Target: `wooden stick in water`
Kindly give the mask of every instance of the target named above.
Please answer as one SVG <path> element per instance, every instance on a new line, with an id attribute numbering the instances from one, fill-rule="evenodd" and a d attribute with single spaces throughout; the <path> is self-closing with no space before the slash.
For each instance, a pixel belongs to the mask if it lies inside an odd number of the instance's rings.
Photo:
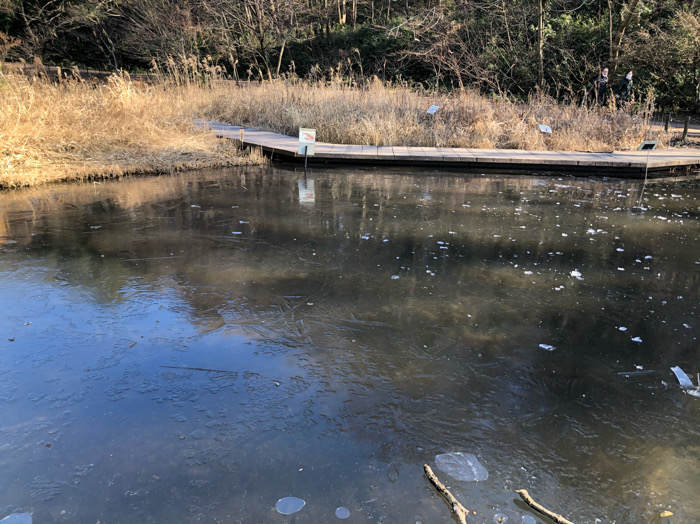
<path id="1" fill-rule="evenodd" d="M 450 505 L 453 512 L 457 518 L 460 524 L 467 524 L 467 515 L 469 514 L 469 510 L 462 505 L 451 493 L 446 487 L 438 478 L 434 473 L 428 464 L 424 464 L 424 471 L 427 478 L 434 486 L 440 494 Z"/>
<path id="2" fill-rule="evenodd" d="M 514 491 L 522 498 L 522 500 L 535 510 L 540 513 L 548 517 L 558 524 L 574 524 L 561 515 L 553 512 L 536 502 L 532 498 L 529 494 L 527 490 L 523 489 Z"/>

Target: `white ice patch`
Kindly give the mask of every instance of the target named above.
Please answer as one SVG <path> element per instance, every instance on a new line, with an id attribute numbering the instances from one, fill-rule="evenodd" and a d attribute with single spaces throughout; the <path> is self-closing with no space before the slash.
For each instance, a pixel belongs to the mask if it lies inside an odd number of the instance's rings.
<path id="1" fill-rule="evenodd" d="M 688 376 L 683 370 L 683 369 L 678 366 L 673 366 L 675 367 L 670 368 L 675 375 L 682 389 L 695 387 L 691 380 Z"/>
<path id="2" fill-rule="evenodd" d="M 628 328 L 624 326 L 619 326 L 617 329 L 622 332 L 628 331 L 627 330 Z"/>
<path id="3" fill-rule="evenodd" d="M 570 272 L 570 276 L 575 278 L 579 280 L 583 280 L 582 274 L 576 269 L 575 269 Z"/>
<path id="4" fill-rule="evenodd" d="M 9 524 L 32 524 L 32 517 L 31 513 L 13 513 L 0 520 L 0 523 Z"/>
<path id="5" fill-rule="evenodd" d="M 642 338 L 637 336 L 637 337 L 630 338 L 632 339 L 630 340 L 637 343 L 641 343 L 643 342 Z"/>
<path id="6" fill-rule="evenodd" d="M 550 352 L 554 350 L 555 348 L 555 346 L 548 344 L 540 343 L 539 346 L 539 348 Z"/>
<path id="7" fill-rule="evenodd" d="M 488 472 L 473 454 L 458 452 L 440 454 L 435 456 L 435 465 L 442 471 L 457 480 L 464 481 L 485 481 L 488 477 Z"/>
<path id="8" fill-rule="evenodd" d="M 295 513 L 301 510 L 305 506 L 306 502 L 302 499 L 295 497 L 285 497 L 278 500 L 275 506 L 279 514 L 286 515 L 290 515 Z"/>

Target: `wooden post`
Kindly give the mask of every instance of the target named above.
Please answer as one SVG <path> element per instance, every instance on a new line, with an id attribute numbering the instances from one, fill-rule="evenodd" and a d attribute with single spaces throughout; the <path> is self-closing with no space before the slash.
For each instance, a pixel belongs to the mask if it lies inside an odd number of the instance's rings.
<path id="1" fill-rule="evenodd" d="M 669 131 L 670 117 L 670 113 L 666 112 L 668 113 L 665 113 L 663 118 L 664 124 L 664 131 L 667 132 Z"/>
<path id="2" fill-rule="evenodd" d="M 304 172 L 305 178 L 307 174 L 308 158 L 308 146 L 305 146 L 304 151 Z"/>

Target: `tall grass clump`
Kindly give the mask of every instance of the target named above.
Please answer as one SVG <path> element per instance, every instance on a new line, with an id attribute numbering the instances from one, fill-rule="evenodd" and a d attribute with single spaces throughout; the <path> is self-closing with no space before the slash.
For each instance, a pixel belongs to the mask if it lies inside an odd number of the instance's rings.
<path id="1" fill-rule="evenodd" d="M 230 141 L 219 140 L 206 130 L 195 127 L 194 120 L 202 104 L 209 101 L 210 92 L 198 86 L 179 86 L 164 82 L 148 85 L 132 81 L 127 73 L 112 75 L 105 83 L 84 82 L 78 75 L 72 79 L 53 82 L 45 78 L 28 78 L 22 75 L 0 75 L 0 188 L 30 186 L 45 182 L 115 176 L 126 174 L 168 172 L 184 169 L 255 162 L 261 162 L 261 156 L 242 155 Z"/>
<path id="2" fill-rule="evenodd" d="M 632 149 L 652 133 L 649 123 L 650 108 L 624 111 L 598 107 L 592 108 L 561 104 L 546 96 L 534 96 L 526 103 L 514 102 L 504 98 L 488 98 L 476 92 L 469 91 L 428 95 L 403 86 L 386 84 L 375 79 L 357 87 L 340 81 L 320 82 L 299 81 L 292 79 L 237 86 L 232 83 L 213 88 L 211 105 L 205 111 L 212 118 L 294 135 L 299 127 L 315 127 L 320 141 L 346 144 L 524 149 L 534 150 L 603 151 Z M 543 135 L 536 126 L 540 123 L 552 126 L 553 135 Z M 432 103 L 442 107 L 434 116 L 427 115 L 426 110 Z M 664 142 L 665 136 L 655 136 Z"/>

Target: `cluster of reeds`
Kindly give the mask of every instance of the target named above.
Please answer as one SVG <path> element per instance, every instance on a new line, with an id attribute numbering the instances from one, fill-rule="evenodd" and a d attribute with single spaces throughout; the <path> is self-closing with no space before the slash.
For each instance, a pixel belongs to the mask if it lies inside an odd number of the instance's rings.
<path id="1" fill-rule="evenodd" d="M 19 187 L 60 180 L 76 180 L 141 173 L 170 172 L 183 169 L 262 162 L 260 154 L 242 154 L 232 142 L 217 139 L 210 132 L 195 125 L 194 120 L 202 106 L 206 106 L 213 93 L 205 88 L 194 86 L 178 86 L 168 82 L 145 83 L 132 81 L 127 73 L 113 75 L 105 82 L 84 81 L 76 74 L 57 82 L 41 77 L 31 78 L 18 74 L 0 74 L 0 187 Z"/>
<path id="2" fill-rule="evenodd" d="M 341 82 L 308 82 L 288 79 L 276 81 L 241 85 L 219 82 L 212 89 L 212 100 L 206 111 L 210 118 L 294 135 L 299 127 L 316 127 L 318 140 L 345 144 L 524 149 L 534 150 L 603 151 L 635 149 L 642 140 L 653 137 L 664 143 L 667 138 L 648 126 L 653 102 L 627 110 L 561 104 L 546 96 L 534 96 L 527 102 L 514 102 L 504 98 L 489 98 L 472 91 L 430 94 L 407 87 L 387 84 L 376 80 L 357 86 Z M 546 124 L 554 130 L 551 135 L 541 133 L 537 124 Z M 426 115 L 426 109 L 433 104 L 441 107 L 434 115 Z"/>
<path id="3" fill-rule="evenodd" d="M 534 96 L 526 103 L 500 98 L 490 98 L 473 91 L 428 93 L 408 86 L 386 83 L 375 79 L 348 78 L 340 75 L 305 81 L 293 76 L 266 82 L 237 82 L 223 79 L 221 69 L 206 59 L 183 58 L 156 67 L 147 82 L 134 80 L 126 73 L 115 74 L 100 82 L 82 80 L 77 71 L 60 81 L 0 72 L 0 187 L 19 187 L 51 181 L 170 171 L 211 166 L 263 162 L 259 153 L 241 153 L 232 142 L 215 138 L 210 132 L 195 125 L 197 116 L 295 135 L 299 127 L 316 127 L 318 140 L 333 143 L 375 145 L 393 145 L 581 151 L 603 151 L 633 149 L 643 140 L 654 138 L 665 144 L 669 136 L 649 126 L 654 97 L 633 109 L 590 108 L 563 104 L 544 96 Z M 537 124 L 550 125 L 552 135 L 540 133 Z M 432 103 L 441 107 L 434 115 L 427 115 L 426 110 Z"/>

